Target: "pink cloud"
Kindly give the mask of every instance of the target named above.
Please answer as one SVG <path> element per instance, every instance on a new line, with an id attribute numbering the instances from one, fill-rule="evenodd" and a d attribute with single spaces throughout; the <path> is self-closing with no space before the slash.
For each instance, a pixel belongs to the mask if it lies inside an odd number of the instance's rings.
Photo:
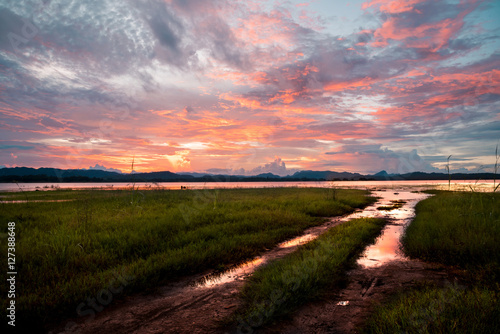
<path id="1" fill-rule="evenodd" d="M 428 0 L 408 0 L 404 1 L 400 0 L 373 0 L 373 1 L 362 3 L 362 9 L 366 9 L 373 6 L 379 6 L 379 11 L 392 14 L 396 14 L 405 12 L 414 11 L 414 5 L 424 2 Z"/>

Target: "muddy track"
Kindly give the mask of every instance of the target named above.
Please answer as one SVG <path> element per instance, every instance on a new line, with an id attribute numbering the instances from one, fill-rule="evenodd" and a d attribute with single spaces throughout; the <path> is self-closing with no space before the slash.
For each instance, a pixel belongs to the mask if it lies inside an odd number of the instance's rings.
<path id="1" fill-rule="evenodd" d="M 240 304 L 239 292 L 248 276 L 258 267 L 268 262 L 282 257 L 292 252 L 299 246 L 311 240 L 332 227 L 344 222 L 349 215 L 342 217 L 335 217 L 322 225 L 309 228 L 300 236 L 289 241 L 281 244 L 257 258 L 220 275 L 216 274 L 196 275 L 176 283 L 166 285 L 146 294 L 138 294 L 125 297 L 117 304 L 110 305 L 93 317 L 68 319 L 53 328 L 51 333 L 86 333 L 90 334 L 103 333 L 207 333 L 220 332 L 219 328 L 221 321 L 231 315 Z M 65 327 L 69 324 L 75 324 L 69 326 L 67 331 Z"/>
<path id="2" fill-rule="evenodd" d="M 301 244 L 306 243 L 330 228 L 352 218 L 365 217 L 389 217 L 393 222 L 399 218 L 397 212 L 383 212 L 376 210 L 378 205 L 387 204 L 389 200 L 394 199 L 392 192 L 376 192 L 375 195 L 383 197 L 379 202 L 351 215 L 334 218 L 323 225 L 307 229 L 302 236 L 292 241 L 277 246 L 259 258 L 224 274 L 220 277 L 197 275 L 176 283 L 170 284 L 147 293 L 128 296 L 115 304 L 108 306 L 94 317 L 70 319 L 54 327 L 53 333 L 209 333 L 234 333 L 233 329 L 221 330 L 221 321 L 228 318 L 240 305 L 239 293 L 247 277 L 259 266 L 267 262 L 280 258 L 293 251 Z M 436 280 L 449 279 L 448 274 L 443 270 L 418 261 L 399 260 L 400 255 L 393 253 L 386 264 L 386 258 L 379 260 L 369 252 L 365 261 L 378 263 L 376 267 L 360 266 L 348 273 L 349 281 L 346 289 L 327 292 L 319 302 L 306 305 L 295 313 L 290 319 L 284 320 L 268 328 L 257 330 L 264 333 L 351 333 L 371 310 L 373 303 L 381 300 L 399 288 L 411 285 L 420 280 Z M 413 215 L 413 207 L 421 198 L 406 192 L 412 199 L 399 211 L 400 215 L 408 218 Z M 338 306 L 338 301 L 350 301 L 348 306 Z M 75 323 L 70 330 L 63 329 L 70 323 Z M 400 219 L 399 229 L 405 221 Z"/>
<path id="3" fill-rule="evenodd" d="M 278 333 L 336 333 L 340 334 L 357 333 L 376 305 L 381 304 L 397 291 L 405 290 L 422 282 L 432 282 L 443 286 L 454 281 L 458 274 L 440 265 L 427 263 L 417 260 L 405 261 L 393 261 L 376 268 L 358 268 L 351 270 L 348 274 L 347 288 L 330 291 L 323 294 L 318 301 L 307 304 L 295 312 L 286 319 L 280 321 L 266 328 L 257 330 L 253 333 L 273 334 Z"/>

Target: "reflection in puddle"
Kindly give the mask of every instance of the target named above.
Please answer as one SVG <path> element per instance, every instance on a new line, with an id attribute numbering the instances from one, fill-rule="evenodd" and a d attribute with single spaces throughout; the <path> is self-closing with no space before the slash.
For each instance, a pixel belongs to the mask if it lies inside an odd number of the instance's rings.
<path id="1" fill-rule="evenodd" d="M 307 234 L 282 243 L 278 245 L 278 247 L 283 248 L 287 248 L 301 245 L 309 242 L 316 238 L 317 236 L 310 233 Z"/>
<path id="2" fill-rule="evenodd" d="M 207 275 L 198 280 L 194 281 L 189 285 L 196 287 L 202 287 L 209 288 L 218 285 L 223 284 L 240 279 L 244 278 L 250 274 L 255 270 L 257 266 L 261 265 L 264 261 L 264 258 L 259 257 L 244 263 L 228 270 L 223 272 L 213 273 Z"/>
<path id="3" fill-rule="evenodd" d="M 239 265 L 222 272 L 216 272 L 206 275 L 201 278 L 190 283 L 189 285 L 198 288 L 208 288 L 223 284 L 242 279 L 248 276 L 252 273 L 261 265 L 290 253 L 294 251 L 299 246 L 308 243 L 316 238 L 334 224 L 336 221 L 332 220 L 322 225 L 310 228 L 311 229 L 306 230 L 305 234 L 282 243 L 277 246 L 274 250 L 252 260 Z"/>
<path id="4" fill-rule="evenodd" d="M 401 192 L 396 195 L 406 202 L 400 208 L 384 211 L 379 211 L 378 217 L 390 218 L 391 222 L 383 229 L 382 233 L 376 240 L 374 244 L 366 248 L 362 256 L 358 259 L 357 263 L 364 267 L 372 267 L 381 265 L 394 260 L 401 260 L 406 258 L 400 251 L 400 239 L 406 226 L 410 223 L 414 216 L 414 210 L 415 206 L 419 201 L 430 196 L 422 193 Z M 394 199 L 389 199 L 389 206 L 396 202 Z M 398 203 L 402 203 L 401 199 Z"/>
<path id="5" fill-rule="evenodd" d="M 212 273 L 190 283 L 189 285 L 196 288 L 209 288 L 234 281 L 243 279 L 253 273 L 259 266 L 281 257 L 294 251 L 297 247 L 313 240 L 333 226 L 340 222 L 344 222 L 352 219 L 370 217 L 391 219 L 391 223 L 386 226 L 383 231 L 381 236 L 377 239 L 375 244 L 367 248 L 363 256 L 358 260 L 358 264 L 367 267 L 379 265 L 398 258 L 404 258 L 398 253 L 399 247 L 399 239 L 404 229 L 404 227 L 413 217 L 416 203 L 430 196 L 426 194 L 404 191 L 397 193 L 388 192 L 384 190 L 372 191 L 372 195 L 379 198 L 377 202 L 361 210 L 356 211 L 351 214 L 341 217 L 336 217 L 322 225 L 310 228 L 302 235 L 280 244 L 273 250 L 261 256 L 223 272 Z M 402 204 L 402 207 L 386 211 L 377 210 L 378 206 L 391 205 L 397 202 Z M 402 199 L 406 203 L 401 203 Z"/>

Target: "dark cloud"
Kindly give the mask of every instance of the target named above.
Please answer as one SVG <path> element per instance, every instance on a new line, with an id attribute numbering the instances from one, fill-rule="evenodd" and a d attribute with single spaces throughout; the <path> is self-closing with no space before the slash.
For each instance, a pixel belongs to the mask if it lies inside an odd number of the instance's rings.
<path id="1" fill-rule="evenodd" d="M 173 18 L 168 16 L 165 20 L 165 16 L 160 14 L 161 13 L 156 13 L 151 19 L 149 23 L 155 35 L 158 39 L 161 44 L 166 47 L 176 52 L 178 51 L 179 39 L 171 27 L 171 25 L 180 25 L 171 19 Z M 171 23 L 172 21 L 177 24 Z"/>

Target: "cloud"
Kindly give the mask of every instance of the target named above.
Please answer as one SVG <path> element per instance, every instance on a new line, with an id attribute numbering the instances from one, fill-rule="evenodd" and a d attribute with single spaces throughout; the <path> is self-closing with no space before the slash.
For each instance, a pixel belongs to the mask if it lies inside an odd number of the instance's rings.
<path id="1" fill-rule="evenodd" d="M 283 176 L 289 175 L 289 171 L 288 173 L 285 163 L 281 158 L 277 157 L 276 156 L 275 160 L 269 163 L 264 164 L 263 166 L 259 166 L 255 168 L 248 172 L 248 174 L 253 175 L 255 175 L 265 173 L 271 173 L 276 175 Z"/>
<path id="2" fill-rule="evenodd" d="M 107 168 L 103 165 L 100 165 L 96 163 L 95 166 L 88 166 L 90 167 L 86 170 L 97 170 L 108 171 L 113 172 L 122 173 L 122 171 L 118 169 L 112 168 Z"/>
<path id="3" fill-rule="evenodd" d="M 367 144 L 353 142 L 355 143 L 346 143 L 338 148 L 336 151 L 325 152 L 327 161 L 332 160 L 343 165 L 352 166 L 362 166 L 365 173 L 375 173 L 384 170 L 390 173 L 402 174 L 416 171 L 429 172 L 441 172 L 438 168 L 433 167 L 430 162 L 418 154 L 417 149 L 394 151 L 388 148 L 384 148 L 379 144 Z"/>
<path id="4" fill-rule="evenodd" d="M 297 169 L 288 169 L 286 166 L 284 161 L 280 158 L 276 157 L 274 161 L 260 165 L 250 170 L 246 170 L 243 168 L 234 169 L 232 168 L 211 168 L 206 170 L 205 172 L 213 174 L 234 175 L 243 175 L 250 176 L 267 173 L 270 173 L 281 176 L 285 176 L 293 174 Z"/>
<path id="5" fill-rule="evenodd" d="M 403 158 L 422 169 L 442 168 L 442 161 L 436 158 L 453 154 L 457 168 L 471 168 L 490 164 L 487 152 L 498 137 L 500 90 L 499 25 L 488 16 L 500 7 L 496 2 L 490 1 L 369 1 L 361 7 L 332 5 L 311 2 L 307 8 L 286 2 L 176 0 L 32 2 L 21 0 L 0 5 L 0 129 L 9 149 L 0 151 L 1 158 L 11 162 L 10 152 L 18 156 L 16 163 L 33 166 L 52 165 L 73 169 L 98 164 L 126 170 L 135 153 L 138 170 L 209 170 L 215 168 L 232 171 L 287 173 L 292 169 L 335 168 L 362 172 L 383 169 L 397 171 Z M 22 37 L 16 51 L 9 39 L 9 32 Z M 331 29 L 331 20 L 342 22 L 346 29 L 341 32 Z M 431 142 L 432 150 L 422 151 L 419 141 Z M 337 16 L 332 18 L 331 7 Z"/>

